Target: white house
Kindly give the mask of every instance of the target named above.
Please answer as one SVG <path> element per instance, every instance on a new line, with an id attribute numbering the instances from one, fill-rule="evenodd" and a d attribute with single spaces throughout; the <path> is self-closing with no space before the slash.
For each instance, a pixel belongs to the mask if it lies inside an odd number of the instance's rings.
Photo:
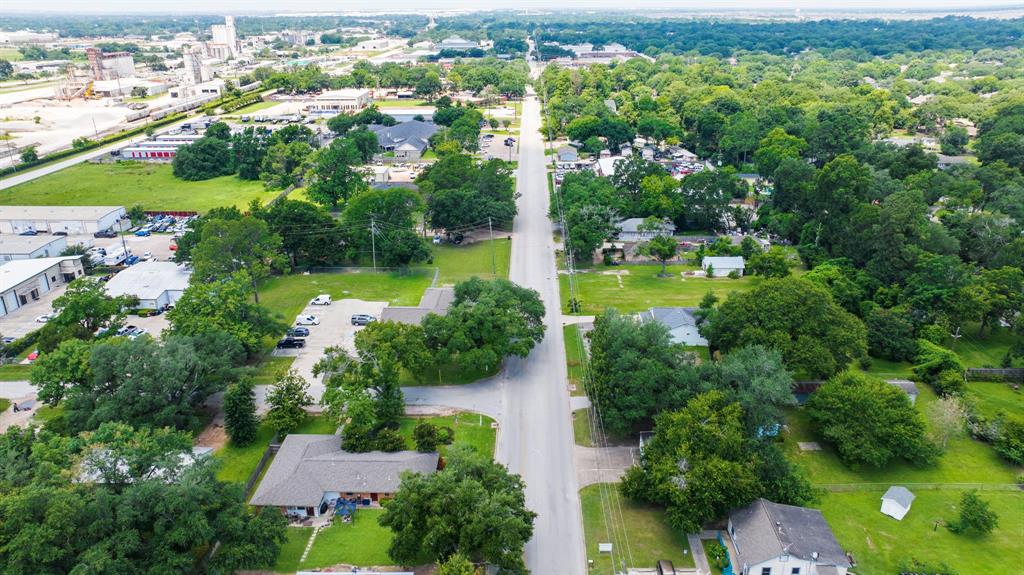
<path id="1" fill-rule="evenodd" d="M 901 521 L 909 511 L 912 503 L 916 496 L 903 486 L 891 486 L 881 498 L 882 503 L 880 511 L 884 514 Z"/>
<path id="2" fill-rule="evenodd" d="M 2 206 L 0 210 L 0 234 L 16 234 L 29 230 L 52 233 L 58 231 L 70 234 L 89 234 L 111 228 L 123 218 L 127 217 L 125 208 L 120 206 Z"/>
<path id="3" fill-rule="evenodd" d="M 84 269 L 79 255 L 57 257 L 13 260 L 0 265 L 0 316 L 5 316 L 35 301 L 56 288 L 84 275 Z"/>
<path id="4" fill-rule="evenodd" d="M 689 346 L 708 346 L 707 340 L 700 335 L 697 324 L 697 319 L 693 313 L 698 308 L 672 307 L 653 307 L 648 310 L 637 314 L 642 321 L 655 321 L 664 325 L 668 328 L 673 343 L 681 344 Z"/>
<path id="5" fill-rule="evenodd" d="M 67 240 L 65 236 L 57 236 L 39 235 L 33 236 L 7 235 L 0 235 L 0 261 L 4 262 L 19 259 L 27 259 L 42 258 L 58 256 L 67 246 Z"/>
<path id="6" fill-rule="evenodd" d="M 762 498 L 730 514 L 727 529 L 731 545 L 730 556 L 733 572 L 739 575 L 846 575 L 851 564 L 842 548 L 836 540 L 827 522 L 819 510 L 775 503 Z"/>
<path id="7" fill-rule="evenodd" d="M 139 309 L 160 309 L 177 301 L 188 286 L 191 273 L 188 269 L 173 262 L 145 261 L 129 267 L 113 276 L 106 284 L 106 292 L 112 297 L 131 295 L 139 298 Z"/>
<path id="8" fill-rule="evenodd" d="M 714 277 L 725 277 L 734 271 L 742 276 L 745 268 L 744 258 L 740 256 L 707 256 L 702 259 L 702 269 L 707 273 L 710 267 Z"/>

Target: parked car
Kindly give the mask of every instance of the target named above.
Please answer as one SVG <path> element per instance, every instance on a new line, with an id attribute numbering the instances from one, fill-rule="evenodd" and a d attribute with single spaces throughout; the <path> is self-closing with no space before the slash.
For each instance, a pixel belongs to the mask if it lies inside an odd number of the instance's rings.
<path id="1" fill-rule="evenodd" d="M 320 320 L 317 316 L 313 315 L 299 315 L 296 319 L 296 325 L 302 326 L 303 325 L 320 325 Z"/>
<path id="2" fill-rule="evenodd" d="M 55 236 L 68 236 L 68 232 L 66 231 L 56 231 L 52 233 Z"/>
<path id="3" fill-rule="evenodd" d="M 147 237 L 151 235 L 151 231 L 148 229 L 144 228 L 137 231 L 136 231 L 134 235 L 140 237 Z"/>
<path id="4" fill-rule="evenodd" d="M 171 243 L 169 246 L 169 250 L 171 251 L 175 251 L 179 248 L 178 247 L 176 243 Z"/>
<path id="5" fill-rule="evenodd" d="M 124 336 L 128 335 L 132 333 L 138 329 L 135 325 L 126 325 L 118 329 L 116 333 L 117 336 Z"/>
<path id="6" fill-rule="evenodd" d="M 296 327 L 288 329 L 287 336 L 292 337 L 305 337 L 309 336 L 310 332 L 309 328 L 301 327 Z"/>
<path id="7" fill-rule="evenodd" d="M 30 362 L 34 362 L 39 356 L 39 352 L 38 350 L 34 350 L 34 351 L 29 354 L 28 353 L 27 360 Z"/>
<path id="8" fill-rule="evenodd" d="M 4 345 L 8 345 L 12 343 L 17 339 L 13 337 L 3 337 L 0 341 Z"/>
<path id="9" fill-rule="evenodd" d="M 124 262 L 125 265 L 128 266 L 134 265 L 140 261 L 140 257 L 133 255 L 127 258 Z"/>
<path id="10" fill-rule="evenodd" d="M 148 333 L 148 329 L 144 328 L 138 328 L 131 333 L 126 337 L 133 340 L 139 337 Z"/>
<path id="11" fill-rule="evenodd" d="M 303 348 L 305 345 L 305 340 L 303 339 L 291 337 L 287 337 L 278 341 L 276 345 L 277 349 L 283 349 L 290 348 L 294 349 L 299 348 Z"/>
<path id="12" fill-rule="evenodd" d="M 38 235 L 38 234 L 37 230 L 29 229 L 19 233 L 18 235 L 23 236 L 34 236 Z"/>
<path id="13" fill-rule="evenodd" d="M 147 251 L 146 253 L 145 251 L 141 258 L 142 261 L 148 261 L 154 258 L 151 252 Z"/>
<path id="14" fill-rule="evenodd" d="M 352 325 L 359 326 L 364 326 L 376 321 L 376 319 L 374 316 L 366 314 L 354 314 L 351 318 Z"/>
<path id="15" fill-rule="evenodd" d="M 330 305 L 332 302 L 331 296 L 327 294 L 321 294 L 316 297 L 310 301 L 310 305 Z"/>
<path id="16" fill-rule="evenodd" d="M 56 312 L 50 312 L 39 316 L 35 318 L 35 321 L 39 323 L 45 323 L 57 316 Z"/>

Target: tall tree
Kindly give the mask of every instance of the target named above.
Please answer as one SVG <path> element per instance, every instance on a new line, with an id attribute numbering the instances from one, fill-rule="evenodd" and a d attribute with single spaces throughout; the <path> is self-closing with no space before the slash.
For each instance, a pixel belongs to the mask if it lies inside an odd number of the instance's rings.
<path id="1" fill-rule="evenodd" d="M 204 223 L 202 230 L 202 238 L 192 251 L 193 278 L 202 282 L 214 282 L 244 271 L 251 283 L 254 299 L 259 304 L 258 282 L 281 265 L 281 238 L 269 230 L 266 222 L 254 217 L 248 216 L 238 220 L 211 220 Z"/>
<path id="2" fill-rule="evenodd" d="M 225 428 L 232 445 L 243 446 L 250 444 L 255 440 L 259 423 L 256 413 L 256 406 L 252 380 L 248 378 L 243 378 L 228 387 L 224 395 L 223 408 L 225 415 Z"/>
<path id="3" fill-rule="evenodd" d="M 278 379 L 268 390 L 266 400 L 269 407 L 265 420 L 276 433 L 282 438 L 293 431 L 302 424 L 306 417 L 305 407 L 311 405 L 313 400 L 308 391 L 309 384 L 295 370 L 291 370 Z"/>
<path id="4" fill-rule="evenodd" d="M 319 151 L 313 156 L 310 169 L 306 176 L 307 184 L 307 191 L 309 198 L 331 210 L 335 210 L 344 205 L 351 197 L 368 188 L 365 174 L 360 167 L 362 160 L 360 151 L 354 142 L 347 138 L 337 138 L 327 147 Z"/>

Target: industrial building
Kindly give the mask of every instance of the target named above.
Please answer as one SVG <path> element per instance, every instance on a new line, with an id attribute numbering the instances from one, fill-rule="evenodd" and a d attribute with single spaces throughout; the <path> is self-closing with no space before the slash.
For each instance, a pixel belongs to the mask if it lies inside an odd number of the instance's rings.
<path id="1" fill-rule="evenodd" d="M 0 265 L 0 316 L 5 316 L 37 300 L 54 289 L 84 275 L 84 270 L 80 256 L 57 257 L 13 260 Z"/>
<path id="2" fill-rule="evenodd" d="M 127 217 L 125 208 L 121 206 L 1 206 L 0 211 L 0 234 L 17 234 L 30 230 L 42 233 L 65 232 L 69 234 L 89 234 L 112 228 L 122 219 Z"/>
<path id="3" fill-rule="evenodd" d="M 233 16 L 225 16 L 225 25 L 211 25 L 212 41 L 208 47 L 211 53 L 221 47 L 225 48 L 228 57 L 234 57 L 238 55 L 239 50 L 235 25 Z"/>
<path id="4" fill-rule="evenodd" d="M 164 93 L 168 91 L 168 85 L 164 83 L 138 78 L 116 78 L 116 79 L 97 81 L 93 82 L 91 91 L 95 95 L 103 97 L 119 97 L 132 96 L 136 87 L 145 90 L 145 96 L 153 96 Z"/>
<path id="5" fill-rule="evenodd" d="M 192 144 L 203 136 L 196 134 L 176 134 L 172 135 L 160 135 L 143 142 L 123 148 L 118 152 L 123 159 L 167 161 L 173 160 L 178 150 L 181 146 Z"/>
<path id="6" fill-rule="evenodd" d="M 105 53 L 99 48 L 91 47 L 86 49 L 87 57 L 93 80 L 99 81 L 133 77 L 135 73 L 134 60 L 132 54 L 128 52 L 115 52 Z"/>
<path id="7" fill-rule="evenodd" d="M 356 113 L 370 105 L 373 100 L 371 90 L 348 88 L 350 89 L 328 90 L 317 96 L 308 108 L 311 113 L 329 115 L 344 113 Z"/>
<path id="8" fill-rule="evenodd" d="M 139 298 L 139 309 L 161 309 L 176 302 L 188 286 L 191 273 L 186 267 L 172 262 L 146 261 L 129 267 L 115 275 L 106 283 L 106 292 L 112 297 L 130 295 Z"/>
<path id="9" fill-rule="evenodd" d="M 56 236 L 44 235 L 28 236 L 0 234 L 0 262 L 22 259 L 32 259 L 59 256 L 67 247 L 67 240 L 65 236 Z"/>

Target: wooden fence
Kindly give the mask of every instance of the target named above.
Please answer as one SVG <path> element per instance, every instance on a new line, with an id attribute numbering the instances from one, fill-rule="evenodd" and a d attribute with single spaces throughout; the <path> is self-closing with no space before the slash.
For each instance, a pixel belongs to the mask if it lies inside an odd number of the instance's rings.
<path id="1" fill-rule="evenodd" d="M 245 486 L 246 502 L 251 496 L 254 488 L 264 469 L 270 460 L 280 449 L 280 442 L 277 441 L 276 434 L 265 450 L 259 462 L 247 480 Z"/>

